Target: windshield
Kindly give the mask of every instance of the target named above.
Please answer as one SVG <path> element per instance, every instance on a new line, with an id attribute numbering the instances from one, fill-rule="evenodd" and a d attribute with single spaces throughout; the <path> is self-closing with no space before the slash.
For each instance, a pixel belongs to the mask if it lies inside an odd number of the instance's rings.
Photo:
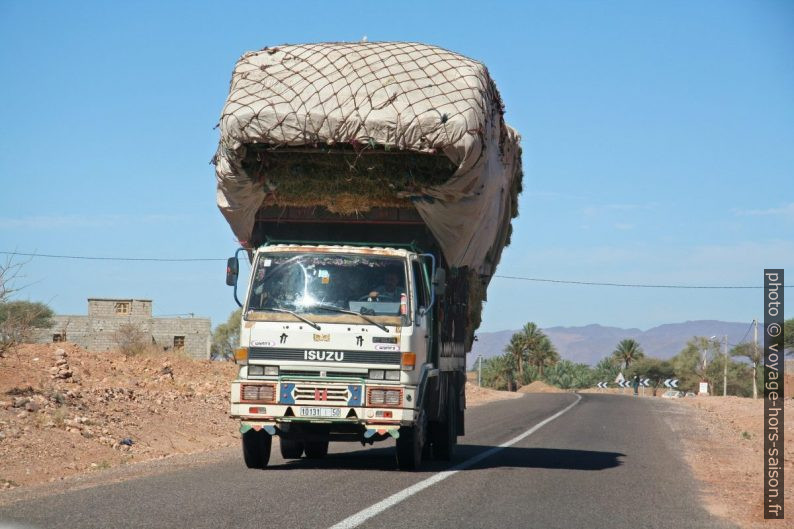
<path id="1" fill-rule="evenodd" d="M 273 253 L 259 255 L 254 266 L 253 282 L 248 302 L 248 310 L 267 311 L 289 310 L 298 313 L 329 314 L 334 308 L 371 316 L 399 316 L 407 313 L 406 269 L 403 259 L 368 255 L 338 254 Z M 401 301 L 406 304 L 401 310 Z"/>

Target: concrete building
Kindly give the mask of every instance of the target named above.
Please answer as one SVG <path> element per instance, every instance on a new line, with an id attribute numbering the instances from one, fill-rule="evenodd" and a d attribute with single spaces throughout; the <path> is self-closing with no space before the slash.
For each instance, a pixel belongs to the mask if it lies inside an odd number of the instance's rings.
<path id="1" fill-rule="evenodd" d="M 210 318 L 192 317 L 152 317 L 152 300 L 88 298 L 88 315 L 58 315 L 53 317 L 53 326 L 47 331 L 43 331 L 38 337 L 38 342 L 53 342 L 66 341 L 78 344 L 87 350 L 100 352 L 117 348 L 119 329 L 126 324 L 133 324 L 154 344 L 166 350 L 182 349 L 189 356 L 200 359 L 210 358 L 211 332 Z"/>

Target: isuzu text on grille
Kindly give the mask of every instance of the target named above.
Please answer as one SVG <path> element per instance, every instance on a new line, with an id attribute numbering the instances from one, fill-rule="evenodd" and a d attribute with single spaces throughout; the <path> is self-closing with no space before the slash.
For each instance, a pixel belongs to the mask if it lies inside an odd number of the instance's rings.
<path id="1" fill-rule="evenodd" d="M 326 351 L 304 350 L 304 360 L 329 361 L 335 361 L 339 362 L 343 361 L 344 357 L 344 351 Z"/>

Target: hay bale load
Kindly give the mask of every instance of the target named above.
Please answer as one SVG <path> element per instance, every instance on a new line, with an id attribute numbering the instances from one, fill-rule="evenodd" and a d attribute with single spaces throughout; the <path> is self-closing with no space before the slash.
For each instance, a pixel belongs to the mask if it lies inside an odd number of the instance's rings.
<path id="1" fill-rule="evenodd" d="M 220 121 L 220 141 L 215 157 L 218 206 L 243 247 L 254 248 L 270 240 L 355 241 L 380 245 L 414 243 L 428 251 L 438 250 L 469 314 L 468 345 L 478 324 L 484 292 L 509 239 L 522 179 L 519 135 L 504 122 L 504 108 L 498 92 L 484 64 L 440 48 L 421 44 L 400 42 L 364 43 L 285 45 L 247 53 L 237 61 Z"/>

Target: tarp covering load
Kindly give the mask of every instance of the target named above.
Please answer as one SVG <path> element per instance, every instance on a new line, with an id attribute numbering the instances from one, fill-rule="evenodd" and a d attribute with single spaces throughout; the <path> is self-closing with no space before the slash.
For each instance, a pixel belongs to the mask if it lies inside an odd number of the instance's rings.
<path id="1" fill-rule="evenodd" d="M 279 46 L 245 54 L 236 65 L 220 122 L 220 143 L 214 159 L 218 183 L 217 204 L 244 246 L 251 238 L 257 211 L 265 205 L 296 206 L 322 206 L 334 212 L 351 215 L 376 207 L 415 207 L 436 239 L 450 267 L 464 267 L 490 277 L 509 236 L 511 218 L 517 215 L 517 197 L 521 187 L 520 137 L 504 123 L 502 101 L 484 65 L 441 48 L 414 43 L 369 43 L 363 42 Z"/>

